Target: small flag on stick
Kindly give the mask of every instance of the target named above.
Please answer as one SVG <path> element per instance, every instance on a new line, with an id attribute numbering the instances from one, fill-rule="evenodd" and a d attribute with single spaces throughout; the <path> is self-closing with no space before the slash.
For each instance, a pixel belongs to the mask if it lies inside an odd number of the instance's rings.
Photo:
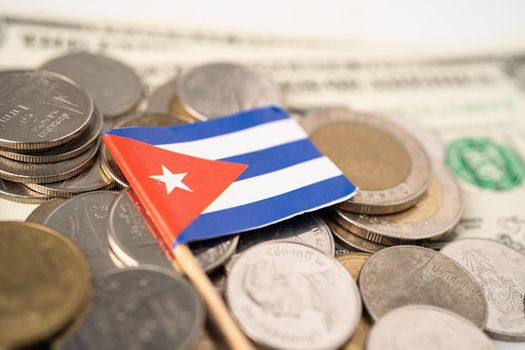
<path id="1" fill-rule="evenodd" d="M 166 245 L 173 247 L 177 262 L 198 288 L 213 288 L 203 271 L 197 273 L 194 259 L 185 243 L 214 238 L 250 230 L 275 223 L 308 211 L 313 211 L 347 200 L 356 193 L 356 187 L 342 174 L 341 170 L 315 147 L 295 120 L 289 117 L 286 111 L 276 107 L 267 107 L 253 110 L 204 122 L 166 127 L 133 127 L 108 130 L 102 138 L 148 213 Z M 210 307 L 208 297 L 222 304 L 221 312 L 228 313 L 219 296 L 213 297 L 209 291 L 199 290 Z M 199 277 L 195 281 L 188 271 Z M 225 316 L 215 314 L 216 319 Z M 203 277 L 208 283 L 201 282 Z"/>

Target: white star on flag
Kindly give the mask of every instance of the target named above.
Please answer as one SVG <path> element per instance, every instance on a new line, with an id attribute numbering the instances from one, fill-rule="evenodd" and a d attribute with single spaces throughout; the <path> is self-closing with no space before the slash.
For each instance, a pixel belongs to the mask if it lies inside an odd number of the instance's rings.
<path id="1" fill-rule="evenodd" d="M 189 192 L 193 192 L 187 185 L 183 183 L 182 179 L 189 173 L 180 173 L 176 174 L 172 173 L 163 164 L 162 167 L 163 175 L 155 175 L 149 177 L 164 183 L 166 187 L 167 194 L 169 194 L 176 188 L 180 188 Z"/>

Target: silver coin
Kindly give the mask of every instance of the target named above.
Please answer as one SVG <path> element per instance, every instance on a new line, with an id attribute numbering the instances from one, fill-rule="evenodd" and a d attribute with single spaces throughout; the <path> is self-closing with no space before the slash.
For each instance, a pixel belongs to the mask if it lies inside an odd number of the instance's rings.
<path id="1" fill-rule="evenodd" d="M 105 175 L 101 168 L 98 158 L 90 167 L 78 175 L 59 182 L 43 183 L 28 183 L 27 186 L 35 191 L 45 194 L 60 197 L 67 198 L 81 193 L 99 190 L 109 189 L 114 185 L 111 179 Z"/>
<path id="2" fill-rule="evenodd" d="M 56 72 L 67 76 L 76 82 L 88 92 L 93 98 L 96 104 L 101 110 L 105 117 L 114 117 L 119 116 L 134 109 L 139 103 L 142 97 L 143 93 L 142 85 L 138 76 L 131 68 L 120 62 L 108 57 L 86 53 L 77 53 L 68 55 L 57 57 L 49 61 L 42 66 L 43 69 Z"/>
<path id="3" fill-rule="evenodd" d="M 525 256 L 511 248 L 493 241 L 475 238 L 468 238 L 459 240 L 449 243 L 442 248 L 440 252 L 456 261 L 469 271 L 482 287 L 488 302 L 488 317 L 485 330 L 492 338 L 507 341 L 525 341 Z"/>
<path id="4" fill-rule="evenodd" d="M 358 193 L 349 200 L 338 205 L 341 209 L 361 214 L 389 214 L 401 211 L 412 206 L 423 196 L 431 182 L 431 168 L 430 159 L 420 144 L 404 129 L 386 118 L 375 115 L 357 112 L 344 108 L 334 108 L 311 112 L 299 122 L 311 138 L 313 143 L 339 167 L 345 175 L 359 187 Z"/>
<path id="5" fill-rule="evenodd" d="M 31 222 L 41 224 L 43 224 L 51 212 L 57 208 L 67 200 L 63 198 L 54 198 L 40 205 L 32 211 L 26 219 L 27 222 Z"/>
<path id="6" fill-rule="evenodd" d="M 100 160 L 101 168 L 105 175 L 113 181 L 113 185 L 120 189 L 127 188 L 129 185 L 124 175 L 108 149 L 105 144 L 101 144 L 100 151 Z"/>
<path id="7" fill-rule="evenodd" d="M 177 86 L 176 78 L 172 78 L 163 84 L 158 87 L 149 97 L 147 101 L 147 105 L 146 110 L 147 113 L 163 113 L 170 114 L 170 107 L 172 100 L 176 94 L 176 84 Z"/>
<path id="8" fill-rule="evenodd" d="M 355 234 L 371 241 L 386 245 L 393 245 L 412 242 L 419 240 L 439 240 L 454 229 L 459 221 L 463 210 L 461 191 L 455 178 L 448 170 L 445 165 L 436 161 L 433 165 L 433 177 L 429 188 L 420 200 L 413 206 L 401 212 L 387 215 L 361 215 L 340 210 L 334 210 L 334 218 L 341 226 Z"/>
<path id="9" fill-rule="evenodd" d="M 153 114 L 135 115 L 131 115 L 120 120 L 111 127 L 115 128 L 137 126 L 167 126 L 181 124 L 189 122 L 189 120 L 179 116 L 154 113 Z M 105 145 L 101 145 L 101 165 L 104 173 L 114 181 L 115 185 L 121 188 L 127 188 L 129 185 L 124 175 L 118 166 L 118 165 Z"/>
<path id="10" fill-rule="evenodd" d="M 46 183 L 64 180 L 79 174 L 92 164 L 96 155 L 98 149 L 97 144 L 85 152 L 71 159 L 50 163 L 27 163 L 17 161 L 0 156 L 0 177 L 16 182 L 27 183 Z"/>
<path id="11" fill-rule="evenodd" d="M 165 269 L 150 267 L 146 268 L 127 268 L 109 272 L 94 280 L 95 291 L 90 310 L 85 320 L 76 334 L 64 344 L 64 349 L 132 349 L 136 350 L 145 349 L 189 349 L 195 344 L 204 327 L 205 311 L 203 304 L 193 287 L 183 278 Z"/>
<path id="12" fill-rule="evenodd" d="M 374 253 L 379 251 L 388 247 L 388 246 L 373 242 L 365 239 L 359 236 L 355 235 L 343 227 L 332 220 L 327 218 L 325 220 L 335 237 L 337 242 L 341 244 L 345 248 L 351 250 L 356 250 L 365 252 L 370 253 Z"/>
<path id="13" fill-rule="evenodd" d="M 190 243 L 189 246 L 199 263 L 207 273 L 214 271 L 225 264 L 230 259 L 234 253 L 238 244 L 239 239 L 239 235 L 231 235 L 233 236 L 228 236 Z"/>
<path id="14" fill-rule="evenodd" d="M 39 203 L 43 203 L 51 199 L 52 196 L 36 192 L 20 183 L 14 182 L 0 178 L 0 197 L 12 201 L 22 203 L 34 204 Z"/>
<path id="15" fill-rule="evenodd" d="M 63 144 L 76 137 L 88 126 L 93 113 L 94 107 L 91 98 L 70 79 L 51 72 L 41 71 L 9 71 L 0 73 L 0 147 L 12 150 L 33 150 L 48 149 Z"/>
<path id="16" fill-rule="evenodd" d="M 159 236 L 141 204 L 131 190 L 127 188 L 119 197 L 112 208 L 108 226 L 108 232 L 112 248 L 119 258 L 129 266 L 136 266 L 142 264 L 148 264 L 172 267 L 155 238 Z M 198 242 L 193 242 L 188 245 L 205 272 L 212 272 L 221 266 L 233 255 L 239 239 L 237 235 Z M 164 251 L 170 254 L 170 247 L 165 247 Z"/>
<path id="17" fill-rule="evenodd" d="M 239 64 L 223 63 L 213 63 L 195 67 L 182 75 L 177 79 L 176 94 L 183 107 L 190 115 L 202 120 L 215 117 L 228 115 L 255 108 L 272 105 L 283 106 L 283 98 L 279 86 L 272 81 L 268 74 L 251 67 L 247 67 Z"/>
<path id="18" fill-rule="evenodd" d="M 417 350 L 422 349 L 429 350 L 450 349 L 473 350 L 490 350 L 495 349 L 494 345 L 486 335 L 470 321 L 457 314 L 441 308 L 427 305 L 410 305 L 395 309 L 384 316 L 373 326 L 368 336 L 366 350 Z"/>
<path id="19" fill-rule="evenodd" d="M 485 326 L 487 314 L 487 304 L 482 290 L 480 286 L 467 271 L 453 260 L 444 255 L 429 249 L 415 246 L 395 246 L 381 250 L 370 257 L 364 265 L 360 273 L 359 282 L 364 304 L 373 320 L 377 320 L 388 312 L 398 307 L 413 304 L 432 305 L 450 310 L 468 319 L 481 329 Z"/>
<path id="20" fill-rule="evenodd" d="M 273 348 L 296 349 L 306 350 L 311 349 L 333 349 L 342 345 L 353 333 L 361 316 L 361 300 L 356 284 L 348 273 L 336 260 L 309 246 L 300 243 L 280 241 L 257 245 L 246 251 L 235 263 L 227 279 L 226 298 L 232 313 L 242 329 L 249 337 L 261 345 Z"/>
<path id="21" fill-rule="evenodd" d="M 153 235 L 153 229 L 148 228 L 148 224 L 144 219 L 145 213 L 141 212 L 142 208 L 132 191 L 128 189 L 120 193 L 111 207 L 107 229 L 109 245 L 115 254 L 126 266 L 135 267 L 141 265 L 152 265 L 171 269 L 172 266 L 164 251 L 169 252 L 167 248 L 163 250 Z"/>
<path id="22" fill-rule="evenodd" d="M 66 143 L 51 149 L 40 151 L 30 151 L 30 153 L 22 153 L 26 151 L 20 150 L 16 152 L 0 150 L 0 155 L 17 161 L 35 163 L 44 163 L 55 162 L 73 158 L 93 147 L 98 141 L 103 124 L 102 120 L 103 117 L 97 107 L 87 128 L 76 138 Z"/>
<path id="23" fill-rule="evenodd" d="M 111 206 L 119 193 L 112 191 L 96 191 L 79 195 L 71 198 L 50 213 L 48 217 L 44 220 L 44 225 L 54 228 L 68 237 L 79 247 L 84 254 L 91 271 L 92 275 L 96 276 L 116 266 L 109 256 L 109 251 L 106 230 Z"/>
<path id="24" fill-rule="evenodd" d="M 255 245 L 265 242 L 282 240 L 300 242 L 318 249 L 329 256 L 334 256 L 335 252 L 335 243 L 329 227 L 318 214 L 307 213 L 279 223 L 241 234 L 235 254 L 229 262 L 225 265 L 227 271 L 229 271 L 237 258 L 246 250 Z"/>

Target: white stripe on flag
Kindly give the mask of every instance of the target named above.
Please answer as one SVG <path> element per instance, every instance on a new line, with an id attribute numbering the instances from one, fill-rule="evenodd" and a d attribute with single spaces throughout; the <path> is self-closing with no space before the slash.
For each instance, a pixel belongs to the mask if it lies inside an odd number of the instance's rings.
<path id="1" fill-rule="evenodd" d="M 239 131 L 194 141 L 166 144 L 156 146 L 164 149 L 197 157 L 214 160 L 225 158 L 241 154 L 249 153 L 291 142 L 307 138 L 306 134 L 296 121 L 289 118 L 259 125 Z"/>
<path id="2" fill-rule="evenodd" d="M 333 177 L 341 175 L 341 171 L 325 156 L 299 163 L 299 164 L 261 175 L 234 182 L 212 203 L 206 209 L 203 213 L 208 213 L 239 206 L 280 195 Z"/>

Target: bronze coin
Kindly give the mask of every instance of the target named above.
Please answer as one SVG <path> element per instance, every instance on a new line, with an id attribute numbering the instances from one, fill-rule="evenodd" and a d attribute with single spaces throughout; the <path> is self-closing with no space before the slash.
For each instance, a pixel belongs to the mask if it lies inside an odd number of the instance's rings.
<path id="1" fill-rule="evenodd" d="M 5 301 L 0 303 L 0 346 L 13 347 L 32 344 L 47 338 L 58 332 L 71 321 L 84 303 L 90 288 L 90 276 L 86 262 L 78 248 L 62 234 L 50 228 L 38 224 L 23 222 L 3 222 L 0 226 L 0 300 Z"/>

